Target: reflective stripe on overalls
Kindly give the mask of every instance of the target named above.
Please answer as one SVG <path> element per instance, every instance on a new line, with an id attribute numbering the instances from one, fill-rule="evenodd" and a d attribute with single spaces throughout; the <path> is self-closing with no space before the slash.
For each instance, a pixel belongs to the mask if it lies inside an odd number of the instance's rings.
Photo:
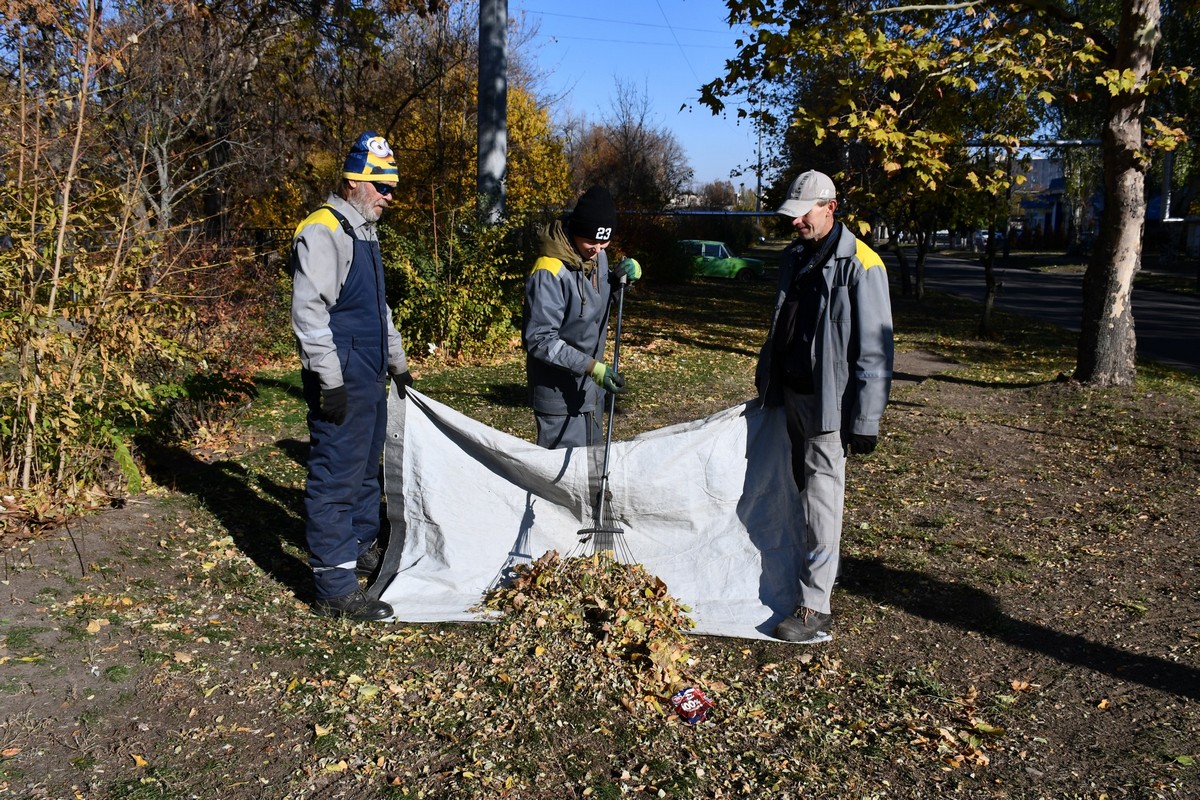
<path id="1" fill-rule="evenodd" d="M 380 463 L 386 427 L 387 323 L 381 253 L 378 242 L 355 239 L 351 268 L 335 305 L 330 310 L 330 325 L 347 393 L 347 414 L 341 426 L 320 418 L 320 384 L 316 373 L 301 370 L 311 439 L 305 497 L 306 535 L 318 598 L 343 596 L 359 589 L 354 569 L 358 556 L 375 542 L 380 529 Z"/>

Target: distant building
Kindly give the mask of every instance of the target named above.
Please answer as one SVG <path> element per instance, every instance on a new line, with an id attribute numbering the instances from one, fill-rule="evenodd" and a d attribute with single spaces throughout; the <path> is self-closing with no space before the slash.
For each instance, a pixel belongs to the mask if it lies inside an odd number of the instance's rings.
<path id="1" fill-rule="evenodd" d="M 1076 233 L 1065 192 L 1066 184 L 1062 162 L 1054 159 L 1033 159 L 1025 165 L 1026 182 L 1014 188 L 1013 193 L 1018 202 L 1019 213 L 1010 220 L 1010 234 L 1015 236 L 1011 243 L 1016 248 L 1066 247 Z"/>
<path id="2" fill-rule="evenodd" d="M 1033 159 L 1026 166 L 1026 182 L 1012 190 L 1018 209 L 1010 220 L 1011 244 L 1017 248 L 1074 248 L 1087 253 L 1096 237 L 1104 205 L 1103 187 L 1095 187 L 1077 207 L 1072 208 L 1072 199 L 1067 195 L 1063 164 L 1058 159 Z M 1180 260 L 1180 255 L 1195 259 L 1200 257 L 1200 217 L 1164 219 L 1162 193 L 1170 190 L 1152 191 L 1147 197 L 1145 217 L 1146 223 L 1143 244 L 1143 265 L 1191 270 L 1194 266 Z"/>

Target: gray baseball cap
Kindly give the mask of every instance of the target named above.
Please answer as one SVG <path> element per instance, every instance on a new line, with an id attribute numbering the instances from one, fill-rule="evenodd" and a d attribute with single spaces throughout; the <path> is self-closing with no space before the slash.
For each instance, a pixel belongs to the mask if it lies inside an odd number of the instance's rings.
<path id="1" fill-rule="evenodd" d="M 790 185 L 785 202 L 778 209 L 776 213 L 789 217 L 800 217 L 808 213 L 818 201 L 836 199 L 836 191 L 831 178 L 820 172 L 809 170 L 798 176 Z"/>

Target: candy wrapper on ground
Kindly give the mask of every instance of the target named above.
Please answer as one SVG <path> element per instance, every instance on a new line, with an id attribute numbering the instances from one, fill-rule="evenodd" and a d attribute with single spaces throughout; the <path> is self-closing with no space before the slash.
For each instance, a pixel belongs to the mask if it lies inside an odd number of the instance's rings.
<path id="1" fill-rule="evenodd" d="M 715 703 L 711 700 L 698 688 L 688 687 L 674 694 L 671 699 L 671 704 L 687 724 L 694 725 L 704 721 L 709 709 L 715 706 Z"/>

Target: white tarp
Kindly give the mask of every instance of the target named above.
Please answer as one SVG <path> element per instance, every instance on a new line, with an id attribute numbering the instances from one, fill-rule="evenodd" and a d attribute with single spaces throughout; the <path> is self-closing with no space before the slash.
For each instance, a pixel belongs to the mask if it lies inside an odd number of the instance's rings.
<path id="1" fill-rule="evenodd" d="M 563 556 L 587 554 L 578 532 L 594 527 L 592 507 L 602 471 L 603 447 L 551 451 L 483 425 L 410 389 L 405 400 L 392 393 L 384 461 L 385 489 L 393 535 L 385 561 L 386 573 L 377 583 L 400 620 L 416 622 L 477 620 L 471 608 L 517 563 L 527 563 L 554 549 Z M 610 444 L 609 467 L 612 518 L 623 531 L 624 553 L 664 581 L 673 597 L 691 607 L 697 633 L 764 639 L 797 602 L 795 537 L 800 534 L 800 500 L 792 478 L 782 409 L 762 409 L 752 403 Z"/>

